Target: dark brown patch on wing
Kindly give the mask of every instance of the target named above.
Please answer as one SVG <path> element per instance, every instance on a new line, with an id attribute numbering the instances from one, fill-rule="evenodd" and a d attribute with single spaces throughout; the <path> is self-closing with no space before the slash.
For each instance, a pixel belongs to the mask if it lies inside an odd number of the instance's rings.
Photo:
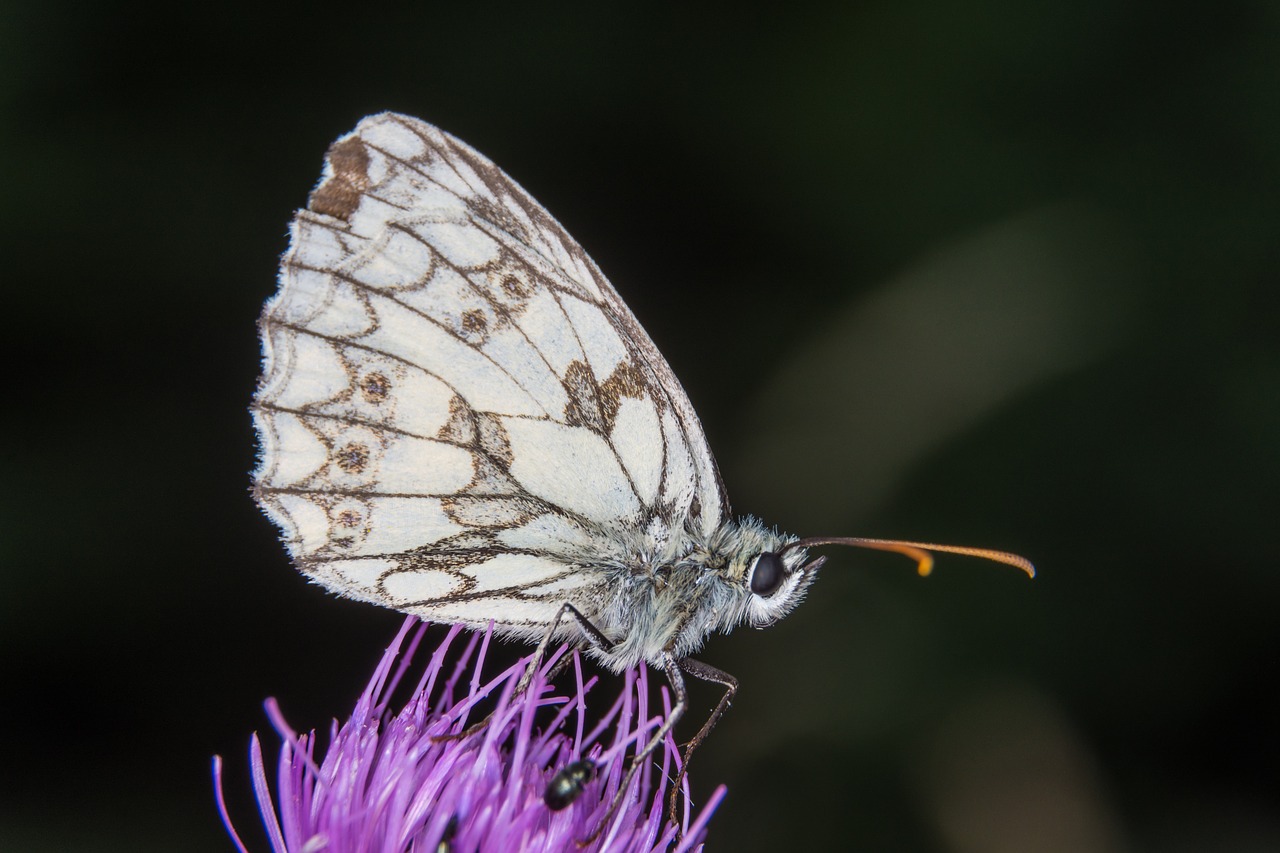
<path id="1" fill-rule="evenodd" d="M 336 524 L 342 527 L 353 528 L 359 527 L 363 521 L 363 516 L 359 511 L 348 508 L 337 513 L 335 520 Z"/>
<path id="2" fill-rule="evenodd" d="M 528 285 L 518 277 L 516 275 L 508 273 L 502 277 L 500 286 L 503 292 L 512 299 L 518 300 L 526 298 L 529 292 Z"/>
<path id="3" fill-rule="evenodd" d="M 599 404 L 606 430 L 611 432 L 623 398 L 644 399 L 648 391 L 648 385 L 642 372 L 629 361 L 620 362 L 611 375 L 599 387 Z"/>
<path id="4" fill-rule="evenodd" d="M 568 426 L 586 427 L 600 434 L 607 433 L 605 419 L 600 406 L 601 391 L 589 366 L 583 362 L 574 360 L 567 368 L 562 383 L 568 399 L 564 414 L 564 421 Z"/>
<path id="5" fill-rule="evenodd" d="M 358 208 L 361 195 L 371 186 L 368 174 L 369 158 L 368 151 L 359 139 L 352 137 L 340 141 L 331 146 L 327 154 L 327 159 L 333 170 L 333 175 L 313 191 L 309 200 L 309 206 L 312 211 L 345 220 Z"/>
<path id="6" fill-rule="evenodd" d="M 373 404 L 380 404 L 388 398 L 391 385 L 390 380 L 383 374 L 376 372 L 371 372 L 363 377 L 360 383 L 360 388 L 366 401 Z"/>
<path id="7" fill-rule="evenodd" d="M 358 474 L 364 471 L 368 464 L 370 456 L 369 449 L 365 445 L 353 442 L 338 450 L 336 455 L 335 464 L 344 471 L 350 474 Z"/>
<path id="8" fill-rule="evenodd" d="M 630 362 L 621 362 L 603 383 L 598 384 L 590 367 L 578 360 L 570 363 L 562 383 L 568 397 L 565 412 L 565 423 L 572 426 L 584 426 L 606 436 L 611 433 L 623 398 L 644 399 L 648 394 L 649 387 L 644 374 Z"/>
<path id="9" fill-rule="evenodd" d="M 479 275 L 470 277 L 497 312 L 508 317 L 518 317 L 542 286 L 537 273 L 518 257 L 504 249 L 497 258 L 478 269 Z"/>
<path id="10" fill-rule="evenodd" d="M 471 343 L 481 342 L 488 329 L 488 321 L 483 311 L 476 309 L 472 309 L 463 312 L 461 319 L 462 336 Z"/>

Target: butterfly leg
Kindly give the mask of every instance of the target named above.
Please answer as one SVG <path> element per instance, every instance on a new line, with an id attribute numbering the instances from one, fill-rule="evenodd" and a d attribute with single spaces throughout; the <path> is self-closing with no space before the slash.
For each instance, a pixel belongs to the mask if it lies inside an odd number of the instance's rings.
<path id="1" fill-rule="evenodd" d="M 687 692 L 680 667 L 673 655 L 664 652 L 659 661 L 674 693 L 674 702 L 669 714 L 643 748 L 635 754 L 608 809 L 589 836 L 576 840 L 578 848 L 586 847 L 598 839 L 620 806 L 643 763 L 663 742 L 671 730 L 684 714 L 688 705 Z"/>
<path id="2" fill-rule="evenodd" d="M 562 620 L 569 616 L 576 620 L 590 644 L 604 650 L 608 650 L 614 645 L 598 628 L 570 603 L 566 602 L 561 606 L 546 633 L 535 651 L 525 672 L 515 689 L 514 696 L 519 696 L 527 689 L 549 651 L 555 635 L 558 630 Z M 560 671 L 558 666 L 548 677 L 548 681 Z"/>
<path id="3" fill-rule="evenodd" d="M 546 633 L 535 650 L 525 671 L 512 693 L 512 700 L 522 695 L 532 683 L 534 676 L 546 657 L 562 620 L 567 616 L 574 618 L 582 629 L 589 643 L 603 649 L 609 649 L 613 645 L 604 634 L 571 604 L 566 602 L 561 606 Z M 438 742 L 461 740 L 483 731 L 488 725 L 492 718 L 492 714 L 459 732 L 434 736 L 431 741 Z M 554 680 L 569 665 L 571 658 L 566 655 L 552 668 L 547 677 L 548 682 Z"/>
<path id="4" fill-rule="evenodd" d="M 739 685 L 738 680 L 733 676 L 719 669 L 692 658 L 684 658 L 677 661 L 678 666 L 686 673 L 701 680 L 723 686 L 725 692 L 714 710 L 697 734 L 686 744 L 682 764 L 669 793 L 667 813 L 669 821 L 676 823 L 676 808 L 681 785 L 687 773 L 693 752 L 708 736 L 730 705 Z"/>

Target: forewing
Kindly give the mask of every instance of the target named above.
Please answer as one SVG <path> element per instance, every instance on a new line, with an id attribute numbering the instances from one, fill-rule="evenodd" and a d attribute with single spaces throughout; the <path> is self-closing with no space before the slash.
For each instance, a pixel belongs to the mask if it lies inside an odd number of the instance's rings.
<path id="1" fill-rule="evenodd" d="M 255 491 L 302 571 L 337 592 L 433 618 L 535 633 L 567 599 L 584 606 L 604 595 L 599 566 L 627 559 L 617 543 L 682 535 L 709 536 L 726 512 L 722 486 L 698 420 L 683 390 L 652 342 L 588 256 L 540 206 L 494 165 L 454 137 L 409 117 L 380 113 L 331 146 L 321 182 L 293 223 L 277 292 L 261 319 L 265 371 L 253 407 L 262 446 Z"/>

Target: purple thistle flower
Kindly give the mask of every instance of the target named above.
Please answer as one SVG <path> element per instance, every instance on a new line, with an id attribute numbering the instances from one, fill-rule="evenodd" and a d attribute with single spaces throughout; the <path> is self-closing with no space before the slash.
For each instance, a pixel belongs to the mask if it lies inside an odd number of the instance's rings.
<path id="1" fill-rule="evenodd" d="M 480 675 L 490 636 L 473 634 L 451 673 L 445 676 L 445 656 L 462 629 L 455 625 L 435 650 L 411 697 L 397 714 L 388 709 L 390 697 L 407 670 L 427 627 L 419 624 L 403 657 L 399 651 L 418 620 L 409 618 L 391 643 L 345 724 L 333 723 L 328 750 L 316 761 L 316 732 L 298 735 L 285 722 L 274 700 L 266 701 L 269 718 L 282 739 L 273 804 L 259 739 L 251 737 L 250 756 L 254 792 L 274 853 L 346 853 L 350 851 L 556 851 L 576 849 L 576 841 L 590 835 L 608 811 L 637 744 L 642 745 L 664 717 L 649 715 L 645 665 L 625 672 L 623 691 L 590 731 L 586 731 L 586 696 L 597 680 L 584 681 L 577 653 L 573 653 L 576 693 L 560 697 L 545 678 L 565 649 L 547 659 L 524 694 L 511 697 L 530 660 L 525 658 L 484 684 Z M 664 805 L 668 781 L 678 773 L 680 759 L 674 739 L 668 735 L 658 767 L 656 758 L 637 774 L 626 797 L 587 851 L 700 850 L 707 822 L 726 792 L 721 785 L 692 822 L 685 781 L 685 807 L 679 826 L 666 819 Z M 433 738 L 464 733 L 472 709 L 494 691 L 500 696 L 487 726 L 466 736 L 441 741 Z M 221 757 L 214 756 L 215 794 L 224 824 L 241 853 L 248 853 L 229 819 L 223 795 Z M 543 801 L 544 792 L 556 776 L 571 792 L 564 810 L 552 811 Z M 545 706 L 556 710 L 545 728 L 534 728 L 535 713 Z M 455 700 L 455 690 L 474 656 L 467 693 Z M 663 690 L 663 713 L 669 713 L 669 699 Z"/>

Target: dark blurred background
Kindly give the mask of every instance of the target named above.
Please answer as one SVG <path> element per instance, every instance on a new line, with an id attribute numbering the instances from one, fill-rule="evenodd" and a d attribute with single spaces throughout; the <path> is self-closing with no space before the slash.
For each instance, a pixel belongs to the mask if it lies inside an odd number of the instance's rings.
<path id="1" fill-rule="evenodd" d="M 293 570 L 247 492 L 254 442 L 247 407 L 259 367 L 254 321 L 273 284 L 289 218 L 318 178 L 324 148 L 365 114 L 392 108 L 434 122 L 486 153 L 538 197 L 595 257 L 666 354 L 701 414 L 737 509 L 799 534 L 897 536 L 1009 548 L 1036 560 L 1041 576 L 950 557 L 925 581 L 893 555 L 836 550 L 807 603 L 777 627 L 712 639 L 701 657 L 743 679 L 739 699 L 693 769 L 699 797 L 725 781 L 731 793 L 712 824 L 711 849 L 813 849 L 836 843 L 888 851 L 1256 851 L 1280 849 L 1278 476 L 1280 472 L 1280 311 L 1280 9 L 1273 3 L 1172 4 L 1140 0 L 1044 5 L 997 1 L 804 4 L 764 17 L 727 3 L 680 10 L 592 3 L 166 4 L 18 0 L 0 14 L 0 241 L 9 385 L 2 437 L 0 848 L 7 850 L 230 850 L 211 797 L 209 756 L 223 753 L 240 824 L 253 824 L 246 755 L 249 732 L 269 729 L 260 701 L 274 694 L 293 725 L 307 729 L 346 713 L 400 617 L 310 588 Z"/>

